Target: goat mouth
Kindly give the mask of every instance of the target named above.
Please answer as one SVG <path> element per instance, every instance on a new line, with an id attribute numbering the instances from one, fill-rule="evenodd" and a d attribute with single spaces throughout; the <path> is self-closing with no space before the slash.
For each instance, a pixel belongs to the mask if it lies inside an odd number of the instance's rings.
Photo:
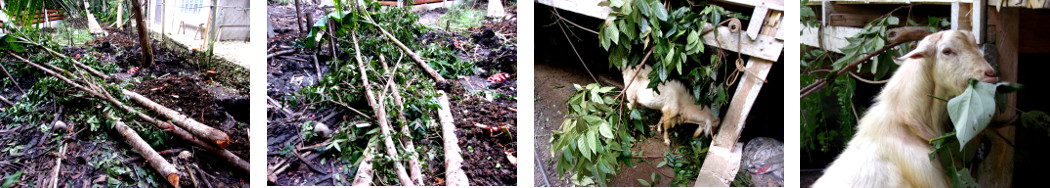
<path id="1" fill-rule="evenodd" d="M 980 81 L 988 83 L 994 83 L 999 81 L 999 77 L 986 77 L 980 80 Z"/>

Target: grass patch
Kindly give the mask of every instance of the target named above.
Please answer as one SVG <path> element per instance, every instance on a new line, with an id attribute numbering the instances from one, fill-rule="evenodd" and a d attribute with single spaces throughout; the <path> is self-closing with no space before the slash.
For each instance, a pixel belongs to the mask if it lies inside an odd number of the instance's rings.
<path id="1" fill-rule="evenodd" d="M 476 27 L 481 26 L 482 22 L 485 18 L 486 12 L 481 10 L 466 8 L 464 4 L 456 7 L 452 8 L 444 15 L 440 19 L 439 23 L 445 23 L 449 30 L 456 31 L 461 31 L 466 30 L 472 27 Z"/>

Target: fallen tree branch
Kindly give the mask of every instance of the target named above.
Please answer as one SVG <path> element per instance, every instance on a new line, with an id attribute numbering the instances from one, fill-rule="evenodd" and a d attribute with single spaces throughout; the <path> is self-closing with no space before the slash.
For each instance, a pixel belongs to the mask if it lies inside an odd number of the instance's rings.
<path id="1" fill-rule="evenodd" d="M 368 146 L 365 150 L 363 158 L 359 165 L 358 169 L 353 181 L 352 186 L 367 186 L 371 185 L 373 177 L 373 170 L 372 161 L 374 157 L 373 153 L 375 150 L 373 145 L 370 142 Z"/>
<path id="2" fill-rule="evenodd" d="M 203 124 L 195 120 L 176 111 L 159 104 L 137 93 L 122 88 L 122 93 L 141 105 L 149 109 L 170 119 L 171 121 L 199 137 L 204 138 L 222 148 L 226 147 L 230 144 L 230 140 L 228 136 L 225 132 Z"/>
<path id="3" fill-rule="evenodd" d="M 160 129 L 168 132 L 199 147 L 219 155 L 219 157 L 224 159 L 248 173 L 250 164 L 227 150 L 210 145 L 199 139 L 195 136 L 180 127 L 164 121 L 160 121 L 118 101 L 107 93 L 100 93 L 79 84 L 67 78 L 52 70 L 32 62 L 12 53 L 8 52 L 8 54 L 63 81 L 80 90 L 89 94 L 105 100 L 114 106 L 136 115 L 139 118 L 154 125 Z M 59 68 L 58 70 L 69 73 L 67 71 Z M 97 86 L 91 86 L 94 88 L 102 88 Z"/>
<path id="4" fill-rule="evenodd" d="M 63 143 L 59 150 L 59 152 L 55 158 L 55 162 L 56 164 L 51 174 L 52 178 L 50 182 L 52 188 L 58 188 L 58 177 L 60 173 L 61 167 L 61 162 L 63 158 L 65 158 L 67 144 Z"/>
<path id="5" fill-rule="evenodd" d="M 31 44 L 39 47 L 52 54 L 61 58 L 70 60 L 74 65 L 78 67 L 86 70 L 93 75 L 94 75 L 103 79 L 108 79 L 108 76 L 95 69 L 88 66 L 76 60 L 65 55 L 66 54 L 59 53 L 41 44 L 34 42 L 30 40 L 19 37 L 21 41 L 27 41 Z"/>
<path id="6" fill-rule="evenodd" d="M 14 106 L 15 104 L 7 99 L 1 95 L 0 96 L 0 101 L 1 101 L 9 106 Z"/>
<path id="7" fill-rule="evenodd" d="M 11 79 L 11 80 L 14 85 L 16 89 L 18 89 L 20 93 L 24 94 L 25 92 L 19 85 L 18 83 L 5 67 L 1 64 L 0 65 L 0 71 L 1 69 L 7 78 Z"/>
<path id="8" fill-rule="evenodd" d="M 390 40 L 403 52 L 413 59 L 416 63 L 419 66 L 431 77 L 437 82 L 445 82 L 445 79 L 426 63 L 419 55 L 415 53 L 395 37 L 373 21 L 370 18 L 366 17 L 366 22 L 375 26 L 379 30 Z"/>
<path id="9" fill-rule="evenodd" d="M 410 178 L 418 185 L 423 185 L 423 178 L 421 166 L 418 160 L 418 153 L 414 151 L 415 148 L 414 144 L 409 136 L 403 136 L 401 142 L 405 144 L 405 148 L 410 149 L 408 163 L 409 161 Z M 390 89 L 390 94 L 391 92 L 398 109 L 398 118 L 400 122 L 407 122 L 403 112 L 404 104 L 397 85 L 392 84 L 394 75 L 393 71 L 387 68 L 387 73 L 390 74 L 388 81 L 388 87 L 384 89 L 384 97 L 386 94 L 386 89 Z M 411 132 L 407 125 L 402 125 L 401 128 L 402 133 L 411 135 Z M 381 63 L 385 66 L 386 64 L 384 56 L 380 55 Z M 395 70 L 401 65 L 399 60 L 392 69 Z"/>
<path id="10" fill-rule="evenodd" d="M 451 112 L 449 99 L 445 92 L 438 90 L 439 107 L 440 106 L 438 113 L 442 130 L 442 136 L 444 139 L 444 146 L 446 161 L 446 186 L 469 186 L 469 180 L 462 168 L 463 159 L 461 155 L 461 150 L 458 144 L 458 140 L 455 134 L 455 128 L 453 116 Z"/>
<path id="11" fill-rule="evenodd" d="M 390 134 L 391 130 L 384 105 L 381 103 L 383 100 L 383 96 L 381 96 L 377 99 L 372 90 L 368 85 L 368 79 L 361 55 L 355 32 L 351 30 L 351 36 L 353 40 L 356 54 L 355 57 L 366 93 L 366 97 L 370 106 L 372 107 L 376 114 L 376 120 L 380 126 L 387 153 L 390 157 L 397 157 L 398 155 Z M 414 186 L 406 171 L 404 166 L 396 160 L 394 162 L 397 172 L 398 178 L 403 186 Z"/>
<path id="12" fill-rule="evenodd" d="M 109 113 L 104 113 L 108 119 L 112 120 L 114 127 L 125 139 L 132 147 L 134 151 L 138 153 L 156 170 L 165 177 L 168 182 L 175 187 L 179 187 L 179 175 L 175 168 L 158 153 L 153 149 L 133 130 L 120 120 Z"/>
<path id="13" fill-rule="evenodd" d="M 297 51 L 295 49 L 292 49 L 288 50 L 280 51 L 270 54 L 267 55 L 267 59 L 270 59 L 279 56 L 281 56 L 293 53 Z"/>

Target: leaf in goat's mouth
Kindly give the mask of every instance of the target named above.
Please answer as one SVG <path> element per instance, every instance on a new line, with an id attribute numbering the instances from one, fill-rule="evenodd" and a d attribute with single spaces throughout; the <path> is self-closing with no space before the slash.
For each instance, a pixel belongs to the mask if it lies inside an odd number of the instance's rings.
<path id="1" fill-rule="evenodd" d="M 948 101 L 948 112 L 951 120 L 955 127 L 956 136 L 960 142 L 960 148 L 984 129 L 991 120 L 996 108 L 996 90 L 1002 86 L 1006 86 L 1002 90 L 1014 91 L 1020 86 L 1009 82 L 989 83 L 981 82 L 976 79 L 970 79 L 967 89 L 960 95 L 953 98 Z"/>

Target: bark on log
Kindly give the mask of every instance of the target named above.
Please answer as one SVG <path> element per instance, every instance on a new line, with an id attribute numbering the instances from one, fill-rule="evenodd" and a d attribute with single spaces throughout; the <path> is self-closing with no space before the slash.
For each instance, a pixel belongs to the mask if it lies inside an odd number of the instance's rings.
<path id="1" fill-rule="evenodd" d="M 377 28 L 389 39 L 397 46 L 398 46 L 401 51 L 410 56 L 413 60 L 419 66 L 431 77 L 437 82 L 445 82 L 445 79 L 436 71 L 427 64 L 419 55 L 415 53 L 395 37 L 389 33 L 380 26 L 369 19 L 367 22 L 373 25 Z"/>
<path id="2" fill-rule="evenodd" d="M 107 117 L 109 119 L 113 121 L 114 128 L 119 132 L 132 147 L 134 151 L 138 153 L 156 170 L 165 177 L 168 182 L 175 187 L 179 187 L 179 175 L 176 169 L 158 153 L 133 130 L 125 124 L 119 119 L 108 113 L 104 113 Z"/>
<path id="3" fill-rule="evenodd" d="M 372 182 L 373 178 L 373 173 L 372 160 L 374 156 L 373 153 L 375 151 L 374 146 L 370 143 L 366 150 L 364 151 L 364 155 L 362 161 L 359 166 L 353 182 L 351 186 L 370 186 Z"/>
<path id="4" fill-rule="evenodd" d="M 400 61 L 393 66 L 392 70 L 387 67 L 384 55 L 380 55 L 380 60 L 386 72 L 390 75 L 387 82 L 388 87 L 384 87 L 384 92 L 382 95 L 386 96 L 387 89 L 391 89 L 389 91 L 392 95 L 395 103 L 398 109 L 398 120 L 401 122 L 407 122 L 403 112 L 404 107 L 403 100 L 400 95 L 398 87 L 394 84 L 393 79 L 395 75 L 393 70 L 397 70 L 400 65 Z M 409 158 L 408 160 L 409 164 L 410 178 L 418 185 L 423 185 L 423 178 L 421 166 L 418 160 L 418 153 L 414 151 L 415 147 L 414 144 L 409 136 L 403 136 L 401 140 L 404 145 L 405 143 L 405 148 L 412 149 L 409 154 Z M 402 125 L 401 128 L 402 133 L 412 135 L 407 125 Z"/>
<path id="5" fill-rule="evenodd" d="M 158 128 L 169 132 L 176 136 L 197 146 L 214 153 L 231 163 L 235 166 L 247 172 L 249 171 L 249 163 L 225 149 L 219 148 L 206 143 L 180 127 L 174 125 L 163 121 L 159 121 L 152 117 L 140 112 L 129 106 L 123 104 L 107 94 L 103 95 L 82 85 L 78 84 L 54 71 L 32 62 L 12 53 L 7 53 L 10 55 L 59 79 L 76 88 L 89 94 L 105 100 L 113 105 L 133 114 L 145 121 L 153 124 Z M 62 69 L 57 69 L 64 72 L 69 72 Z"/>
<path id="6" fill-rule="evenodd" d="M 383 136 L 387 154 L 392 157 L 397 157 L 398 155 L 390 134 L 391 130 L 388 120 L 384 105 L 382 106 L 383 96 L 379 96 L 377 100 L 374 94 L 368 83 L 368 79 L 360 52 L 360 49 L 357 41 L 355 32 L 351 31 L 351 36 L 353 40 L 355 49 L 355 56 L 358 67 L 366 93 L 366 97 L 370 106 L 372 106 L 376 114 L 376 119 L 381 128 L 381 132 Z M 407 174 L 404 165 L 394 159 L 394 163 L 397 170 L 398 178 L 403 186 L 414 186 L 414 184 Z"/>
<path id="7" fill-rule="evenodd" d="M 124 95 L 129 96 L 132 100 L 149 109 L 168 118 L 177 125 L 199 137 L 205 139 L 214 144 L 222 148 L 226 147 L 230 144 L 230 140 L 227 134 L 219 130 L 201 123 L 176 111 L 159 104 L 137 93 L 124 89 L 121 91 Z"/>
<path id="8" fill-rule="evenodd" d="M 144 21 L 141 0 L 132 0 L 133 6 L 134 16 L 136 20 L 137 24 L 136 28 L 138 32 L 139 36 L 139 41 L 142 51 L 142 59 L 139 66 L 144 68 L 152 66 L 154 62 L 153 54 L 152 50 L 148 31 L 146 29 L 146 22 Z"/>
<path id="9" fill-rule="evenodd" d="M 0 102 L 4 102 L 3 103 L 8 105 L 9 106 L 14 106 L 14 103 L 8 100 L 2 96 L 0 96 Z"/>
<path id="10" fill-rule="evenodd" d="M 442 136 L 444 139 L 444 146 L 446 161 L 446 185 L 451 186 L 469 186 L 469 181 L 465 173 L 462 168 L 463 157 L 460 155 L 461 150 L 458 144 L 458 139 L 456 138 L 454 120 L 451 112 L 449 99 L 444 91 L 438 91 L 438 96 L 440 109 L 438 114 L 442 128 Z"/>

